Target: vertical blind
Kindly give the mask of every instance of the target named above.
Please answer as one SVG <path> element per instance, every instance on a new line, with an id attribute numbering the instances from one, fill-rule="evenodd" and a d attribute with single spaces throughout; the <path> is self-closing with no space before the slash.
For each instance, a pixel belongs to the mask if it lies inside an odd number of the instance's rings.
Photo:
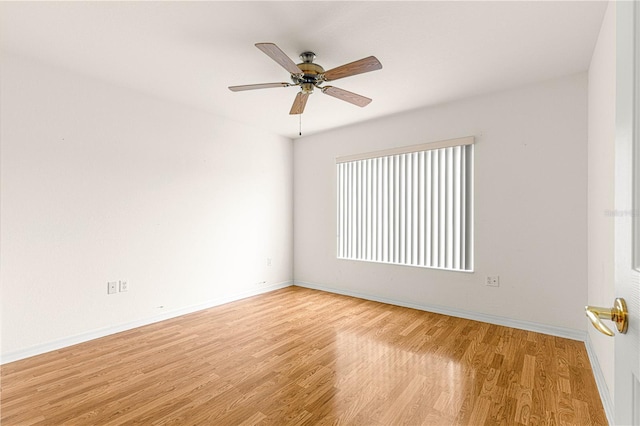
<path id="1" fill-rule="evenodd" d="M 338 258 L 467 271 L 473 270 L 472 238 L 472 205 L 473 137 L 454 140 L 337 159 L 337 194 Z"/>

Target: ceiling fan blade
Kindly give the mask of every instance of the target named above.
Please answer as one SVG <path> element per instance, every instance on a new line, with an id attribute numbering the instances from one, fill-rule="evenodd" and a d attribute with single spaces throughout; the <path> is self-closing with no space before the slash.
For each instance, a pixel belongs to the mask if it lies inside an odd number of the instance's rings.
<path id="1" fill-rule="evenodd" d="M 358 106 L 363 107 L 369 104 L 372 100 L 372 99 L 350 92 L 336 87 L 330 86 L 326 86 L 321 89 L 323 93 Z"/>
<path id="2" fill-rule="evenodd" d="M 293 75 L 302 75 L 302 72 L 292 60 L 277 46 L 273 43 L 257 43 L 254 45 Z"/>
<path id="3" fill-rule="evenodd" d="M 290 111 L 290 115 L 302 114 L 305 108 L 309 95 L 309 93 L 307 93 L 299 92 L 294 100 L 294 102 Z"/>
<path id="4" fill-rule="evenodd" d="M 371 56 L 366 58 L 343 65 L 324 72 L 324 81 L 330 81 L 359 74 L 381 69 L 382 65 L 375 56 Z"/>
<path id="5" fill-rule="evenodd" d="M 282 82 L 284 83 L 273 83 L 255 84 L 247 85 L 231 86 L 227 87 L 234 92 L 242 91 L 260 89 L 268 88 L 283 87 L 288 87 L 292 84 Z"/>

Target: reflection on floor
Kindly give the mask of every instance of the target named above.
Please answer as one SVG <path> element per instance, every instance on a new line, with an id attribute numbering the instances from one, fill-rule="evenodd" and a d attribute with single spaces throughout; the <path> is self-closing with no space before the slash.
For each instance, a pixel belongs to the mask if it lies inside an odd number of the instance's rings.
<path id="1" fill-rule="evenodd" d="M 555 337 L 296 287 L 292 287 L 118 334 L 2 366 L 1 424 L 6 425 L 45 424 L 102 425 L 131 423 L 144 424 L 197 424 L 201 425 L 270 424 L 428 425 L 607 424 L 583 343 Z"/>

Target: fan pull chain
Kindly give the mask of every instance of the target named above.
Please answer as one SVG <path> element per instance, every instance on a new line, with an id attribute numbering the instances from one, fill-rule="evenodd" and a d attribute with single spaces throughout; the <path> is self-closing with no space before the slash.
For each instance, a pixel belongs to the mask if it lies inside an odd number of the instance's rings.
<path id="1" fill-rule="evenodd" d="M 302 114 L 299 114 L 299 136 L 301 136 L 302 135 L 301 130 L 301 122 Z"/>

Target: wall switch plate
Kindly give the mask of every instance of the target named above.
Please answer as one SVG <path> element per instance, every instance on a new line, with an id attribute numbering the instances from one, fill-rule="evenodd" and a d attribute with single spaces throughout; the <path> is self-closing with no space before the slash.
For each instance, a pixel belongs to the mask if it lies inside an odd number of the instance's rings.
<path id="1" fill-rule="evenodd" d="M 486 279 L 486 285 L 489 286 L 495 287 L 499 287 L 500 282 L 499 281 L 499 276 L 495 275 L 497 276 L 487 276 Z"/>
<path id="2" fill-rule="evenodd" d="M 121 280 L 120 282 L 119 280 L 119 290 L 120 292 L 124 292 L 128 291 L 128 282 L 126 281 Z"/>
<path id="3" fill-rule="evenodd" d="M 118 283 L 117 281 L 107 282 L 107 293 L 109 294 L 113 294 L 117 293 Z"/>
<path id="4" fill-rule="evenodd" d="M 272 266 L 272 258 L 267 258 L 266 261 L 267 266 Z"/>

